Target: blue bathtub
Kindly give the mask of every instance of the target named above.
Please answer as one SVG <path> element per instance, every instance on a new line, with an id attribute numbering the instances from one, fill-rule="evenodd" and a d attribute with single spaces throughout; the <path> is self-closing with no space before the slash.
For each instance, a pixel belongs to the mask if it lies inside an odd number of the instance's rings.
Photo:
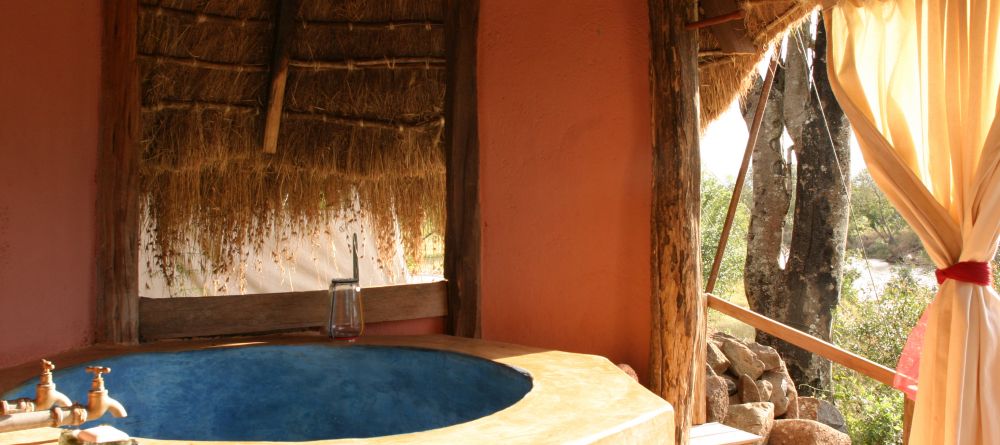
<path id="1" fill-rule="evenodd" d="M 84 366 L 99 364 L 113 369 L 104 379 L 111 396 L 124 404 L 130 416 L 119 419 L 106 416 L 85 426 L 108 423 L 137 437 L 173 440 L 224 441 L 302 441 L 345 438 L 363 438 L 417 432 L 450 426 L 487 416 L 515 404 L 532 389 L 532 379 L 527 373 L 494 361 L 448 351 L 388 346 L 334 346 L 326 344 L 274 345 L 125 354 L 54 371 L 57 388 L 75 401 L 86 401 L 91 375 L 84 372 Z M 2 395 L 4 399 L 34 396 L 35 378 Z"/>

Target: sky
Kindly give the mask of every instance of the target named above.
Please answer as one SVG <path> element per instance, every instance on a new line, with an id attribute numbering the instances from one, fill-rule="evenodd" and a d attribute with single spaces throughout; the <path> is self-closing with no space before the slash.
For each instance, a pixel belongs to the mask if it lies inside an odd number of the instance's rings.
<path id="1" fill-rule="evenodd" d="M 731 181 L 737 176 L 749 136 L 747 126 L 739 110 L 738 101 L 732 104 L 729 109 L 708 127 L 701 139 L 701 154 L 702 170 L 710 173 L 720 179 Z M 864 162 L 857 143 L 852 134 L 851 141 L 851 174 L 852 178 L 865 169 Z M 786 146 L 791 143 L 786 134 L 784 141 Z"/>

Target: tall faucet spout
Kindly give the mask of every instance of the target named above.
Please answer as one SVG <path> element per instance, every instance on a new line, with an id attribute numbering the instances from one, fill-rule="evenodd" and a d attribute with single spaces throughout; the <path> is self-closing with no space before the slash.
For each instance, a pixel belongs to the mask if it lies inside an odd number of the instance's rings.
<path id="1" fill-rule="evenodd" d="M 110 368 L 97 366 L 92 366 L 85 369 L 89 372 L 93 373 L 94 377 L 91 389 L 88 394 L 88 403 L 87 410 L 88 418 L 92 420 L 99 418 L 109 411 L 115 417 L 126 417 L 127 413 L 122 404 L 109 396 L 104 384 L 102 374 L 110 373 Z"/>
<path id="2" fill-rule="evenodd" d="M 35 410 L 48 410 L 54 406 L 69 407 L 72 405 L 72 401 L 64 394 L 58 391 L 53 379 L 52 372 L 55 368 L 54 364 L 50 361 L 43 359 L 41 362 L 42 372 L 40 376 L 39 382 L 36 386 Z"/>

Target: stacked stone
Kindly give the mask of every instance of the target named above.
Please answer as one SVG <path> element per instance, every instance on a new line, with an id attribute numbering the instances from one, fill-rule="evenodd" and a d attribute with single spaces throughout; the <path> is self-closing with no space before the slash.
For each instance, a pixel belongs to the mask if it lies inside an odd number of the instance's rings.
<path id="1" fill-rule="evenodd" d="M 841 415 L 837 429 L 816 420 L 827 420 L 836 424 L 839 413 L 833 405 L 819 399 L 798 397 L 795 385 L 790 377 L 784 362 L 774 348 L 753 342 L 745 342 L 724 333 L 715 333 L 708 340 L 706 389 L 707 417 L 709 422 L 718 422 L 764 437 L 760 444 L 831 444 L 836 445 L 851 444 Z"/>

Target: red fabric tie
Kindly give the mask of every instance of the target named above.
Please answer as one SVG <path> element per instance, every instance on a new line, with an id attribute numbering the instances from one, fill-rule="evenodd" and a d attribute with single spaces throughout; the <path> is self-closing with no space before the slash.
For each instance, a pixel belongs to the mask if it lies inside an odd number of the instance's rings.
<path id="1" fill-rule="evenodd" d="M 987 286 L 991 285 L 992 279 L 991 269 L 988 262 L 975 262 L 970 261 L 966 262 L 959 262 L 945 269 L 938 269 L 935 271 L 938 284 L 942 284 L 947 279 Z"/>

